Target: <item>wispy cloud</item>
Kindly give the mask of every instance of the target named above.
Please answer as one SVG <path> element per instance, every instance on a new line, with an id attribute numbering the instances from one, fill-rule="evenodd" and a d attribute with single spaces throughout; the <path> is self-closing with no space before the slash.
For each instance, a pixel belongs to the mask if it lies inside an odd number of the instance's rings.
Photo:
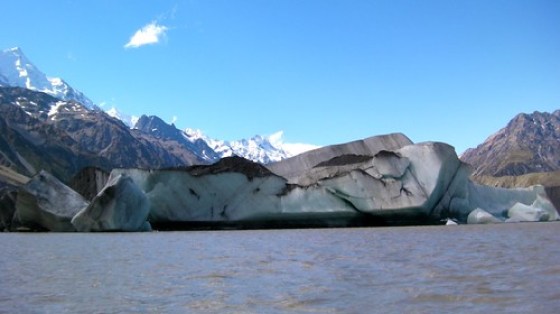
<path id="1" fill-rule="evenodd" d="M 73 62 L 77 61 L 77 58 L 72 51 L 68 51 L 70 52 L 67 52 L 67 59 Z"/>
<path id="2" fill-rule="evenodd" d="M 141 29 L 137 30 L 127 43 L 124 46 L 124 48 L 137 48 L 146 45 L 153 44 L 157 44 L 163 38 L 165 38 L 168 27 L 158 24 L 157 21 L 152 21 L 152 22 L 142 27 Z"/>
<path id="3" fill-rule="evenodd" d="M 319 146 L 310 144 L 300 143 L 288 143 L 284 142 L 283 137 L 283 131 L 280 131 L 268 136 L 268 139 L 272 145 L 277 148 L 282 149 L 292 156 L 298 155 L 304 152 L 315 149 L 321 147 Z"/>
<path id="4" fill-rule="evenodd" d="M 175 4 L 171 9 L 157 16 L 156 20 L 160 21 L 165 20 L 174 20 L 177 12 L 178 10 L 178 4 Z"/>

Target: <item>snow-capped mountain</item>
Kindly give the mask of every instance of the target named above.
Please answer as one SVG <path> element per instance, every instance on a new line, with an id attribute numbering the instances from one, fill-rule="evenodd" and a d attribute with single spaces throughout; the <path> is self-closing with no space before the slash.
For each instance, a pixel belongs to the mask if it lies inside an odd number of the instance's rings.
<path id="1" fill-rule="evenodd" d="M 20 48 L 16 47 L 0 51 L 0 85 L 5 86 L 22 87 L 27 89 L 46 93 L 62 100 L 74 100 L 90 108 L 94 108 L 94 103 L 81 92 L 73 88 L 60 78 L 52 77 L 48 77 L 34 65 L 30 61 L 24 54 Z"/>
<path id="2" fill-rule="evenodd" d="M 207 144 L 203 139 L 192 139 L 185 135 L 184 132 L 176 128 L 174 124 L 168 124 L 160 118 L 156 116 L 150 116 L 142 115 L 135 124 L 133 129 L 152 136 L 153 138 L 173 142 L 197 156 L 201 160 L 208 162 L 214 162 L 220 159 L 220 156 L 211 148 Z"/>
<path id="3" fill-rule="evenodd" d="M 138 121 L 140 117 L 123 113 L 113 106 L 109 109 L 104 111 L 111 117 L 119 119 L 121 121 L 130 128 L 134 127 Z"/>
<path id="4" fill-rule="evenodd" d="M 239 156 L 260 163 L 265 164 L 282 160 L 312 149 L 318 148 L 318 146 L 307 144 L 300 144 L 284 143 L 282 138 L 283 136 L 283 130 L 268 136 L 263 136 L 257 135 L 249 139 L 245 139 L 233 141 L 228 141 L 212 139 L 203 134 L 200 130 L 186 129 L 183 133 L 192 141 L 199 139 L 203 140 L 221 157 Z"/>
<path id="5" fill-rule="evenodd" d="M 217 140 L 206 136 L 201 131 L 190 129 L 183 131 L 176 128 L 174 124 L 168 124 L 155 116 L 145 117 L 139 117 L 125 114 L 113 106 L 104 112 L 108 115 L 121 121 L 135 134 L 139 132 L 150 136 L 144 139 L 151 141 L 156 140 L 167 149 L 180 155 L 179 159 L 183 158 L 191 164 L 195 158 L 200 162 L 215 162 L 221 158 L 235 155 L 260 163 L 267 163 L 279 161 L 318 147 L 314 145 L 291 143 L 283 143 L 283 131 L 267 136 L 258 135 L 251 138 L 234 141 Z M 24 54 L 21 49 L 16 47 L 0 51 L 0 87 L 18 87 L 33 91 L 42 92 L 62 101 L 74 101 L 85 106 L 84 110 L 99 113 L 100 108 L 82 93 L 70 86 L 62 79 L 49 77 L 39 70 Z M 44 110 L 44 114 L 55 121 L 59 114 L 71 110 L 69 106 L 62 106 L 63 102 L 51 101 Z M 85 116 L 89 112 L 84 112 L 79 114 Z M 174 147 L 176 143 L 180 148 Z M 88 143 L 95 146 L 96 143 Z"/>
<path id="6" fill-rule="evenodd" d="M 264 137 L 258 135 L 250 139 L 246 139 L 235 141 L 226 141 L 213 139 L 203 134 L 200 130 L 188 129 L 183 131 L 176 129 L 175 124 L 168 124 L 156 116 L 142 116 L 133 128 L 158 138 L 164 138 L 176 141 L 187 147 L 190 147 L 198 153 L 199 157 L 209 162 L 216 162 L 220 159 L 225 157 L 238 156 L 260 163 L 264 164 L 281 160 L 293 156 L 293 152 L 289 151 L 283 149 L 281 140 L 282 132 L 278 132 L 270 136 Z"/>
<path id="7" fill-rule="evenodd" d="M 107 171 L 116 168 L 145 168 L 154 169 L 174 167 L 182 167 L 207 163 L 208 161 L 198 156 L 198 151 L 192 144 L 184 145 L 172 139 L 152 136 L 137 129 L 131 129 L 119 121 L 100 110 L 89 109 L 75 101 L 63 101 L 47 94 L 19 87 L 0 87 L 0 165 L 9 167 L 24 175 L 34 175 L 37 171 L 44 169 L 67 181 L 83 167 L 97 167 Z"/>

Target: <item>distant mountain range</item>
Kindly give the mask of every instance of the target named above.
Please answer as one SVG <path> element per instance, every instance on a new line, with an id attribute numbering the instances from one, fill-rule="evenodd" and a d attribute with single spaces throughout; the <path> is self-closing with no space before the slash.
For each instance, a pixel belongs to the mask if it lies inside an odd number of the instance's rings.
<path id="1" fill-rule="evenodd" d="M 222 158 L 236 155 L 260 163 L 268 163 L 278 161 L 312 149 L 317 146 L 300 144 L 287 144 L 282 142 L 282 132 L 236 141 L 227 141 L 211 139 L 198 130 L 190 129 L 180 130 L 156 116 L 145 116 L 135 117 L 121 113 L 115 108 L 103 111 L 81 92 L 69 85 L 62 79 L 48 77 L 29 61 L 18 47 L 0 52 L 0 165 L 25 175 L 31 175 L 43 168 L 64 180 L 68 180 L 83 167 L 92 166 L 107 170 L 118 167 L 135 168 L 164 168 L 213 163 Z M 477 147 L 466 151 L 461 157 L 463 161 L 472 165 L 474 169 L 474 177 L 489 177 L 516 176 L 532 173 L 560 171 L 560 110 L 550 113 L 519 114 L 504 127 Z M 526 182 L 537 182 L 533 176 Z M 495 179 L 484 179 L 488 182 L 495 182 Z"/>
<path id="2" fill-rule="evenodd" d="M 469 149 L 462 154 L 461 159 L 474 167 L 474 176 L 491 176 L 495 177 L 510 176 L 517 176 L 531 173 L 548 172 L 560 170 L 560 109 L 552 113 L 542 112 L 535 112 L 531 114 L 521 113 L 514 117 L 505 127 L 489 137 L 486 141 L 475 148 Z"/>
<path id="3" fill-rule="evenodd" d="M 111 159 L 105 163 L 118 166 L 127 164 L 139 167 L 153 167 L 187 165 L 195 163 L 211 163 L 221 158 L 236 155 L 261 163 L 267 163 L 282 160 L 318 146 L 301 144 L 297 145 L 286 144 L 281 141 L 282 132 L 266 137 L 262 136 L 236 141 L 227 141 L 211 139 L 198 130 L 187 129 L 183 131 L 155 116 L 134 117 L 120 112 L 114 107 L 107 110 L 106 115 L 102 115 L 101 109 L 82 93 L 69 85 L 62 79 L 49 77 L 39 70 L 24 54 L 20 48 L 10 48 L 0 52 L 0 87 L 18 87 L 23 89 L 2 89 L 2 99 L 4 103 L 18 106 L 39 122 L 59 127 L 61 125 L 53 122 L 58 120 L 59 109 L 69 110 L 77 114 L 72 118 L 66 113 L 64 126 L 71 125 L 85 129 L 88 124 L 82 117 L 88 116 L 93 124 L 115 123 L 110 117 L 120 120 L 125 125 L 119 125 L 119 135 L 129 134 L 127 142 L 132 138 L 146 142 L 157 143 L 160 149 L 170 149 L 174 158 L 160 152 L 156 153 L 164 157 L 163 161 L 151 164 L 139 156 L 149 157 L 148 151 L 155 153 L 154 147 L 144 147 L 144 151 L 136 153 L 139 160 L 133 161 L 133 156 L 125 160 Z M 75 138 L 79 135 L 74 132 L 73 137 L 77 142 L 86 143 L 82 148 L 106 158 L 112 149 L 102 150 L 101 155 L 96 146 L 101 145 L 88 136 L 99 131 L 84 132 L 83 138 Z M 29 107 L 32 101 L 42 109 L 36 112 Z M 47 93 L 51 98 L 35 94 L 29 91 Z M 55 106 L 59 101 L 66 101 L 65 105 Z M 77 111 L 70 110 L 66 106 L 75 106 Z M 8 114 L 4 118 L 9 120 Z M 63 128 L 64 133 L 69 131 Z"/>
<path id="4" fill-rule="evenodd" d="M 158 138 L 134 129 L 130 129 L 123 123 L 100 110 L 90 109 L 74 101 L 62 101 L 47 94 L 17 87 L 1 87 L 0 94 L 0 164 L 13 169 L 22 174 L 31 175 L 44 168 L 63 180 L 67 180 L 85 166 L 93 166 L 108 170 L 119 167 L 162 168 L 207 163 L 199 151 L 193 151 L 190 147 L 169 138 Z"/>
<path id="5" fill-rule="evenodd" d="M 173 124 L 168 124 L 156 116 L 140 116 L 133 129 L 98 108 L 91 109 L 73 100 L 64 101 L 44 93 L 18 87 L 0 87 L 0 165 L 13 169 L 22 174 L 31 175 L 43 169 L 66 181 L 83 167 L 92 166 L 107 170 L 114 168 L 166 168 L 213 163 L 224 157 L 236 155 L 265 163 L 284 158 L 290 154 L 272 143 L 280 137 L 255 137 L 249 140 L 230 142 L 212 140 L 205 137 L 199 132 L 178 130 Z"/>

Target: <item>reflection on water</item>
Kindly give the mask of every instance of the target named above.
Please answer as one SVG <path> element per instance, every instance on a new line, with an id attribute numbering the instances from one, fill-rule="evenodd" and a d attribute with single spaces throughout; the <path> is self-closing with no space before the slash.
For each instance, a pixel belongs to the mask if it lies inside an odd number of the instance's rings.
<path id="1" fill-rule="evenodd" d="M 557 242 L 560 222 L 474 226 L 458 226 L 244 231 L 75 234 L 1 234 L 2 252 L 0 256 L 0 312 L 103 313 L 123 312 L 270 313 L 294 312 L 299 313 L 322 313 L 407 312 L 426 313 L 457 311 L 466 313 L 479 312 L 553 313 L 560 308 L 560 248 Z"/>

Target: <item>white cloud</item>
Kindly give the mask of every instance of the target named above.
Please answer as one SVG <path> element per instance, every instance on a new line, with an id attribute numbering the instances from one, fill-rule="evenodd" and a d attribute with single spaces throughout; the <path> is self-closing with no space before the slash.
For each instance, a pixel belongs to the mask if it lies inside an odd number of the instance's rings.
<path id="1" fill-rule="evenodd" d="M 172 118 L 171 124 L 177 123 L 176 122 L 178 118 L 177 117 L 177 116 L 174 115 Z"/>
<path id="2" fill-rule="evenodd" d="M 283 131 L 279 131 L 267 137 L 269 141 L 274 147 L 282 149 L 287 152 L 291 156 L 295 156 L 307 151 L 315 149 L 321 147 L 316 145 L 311 144 L 299 143 L 287 143 L 283 141 Z"/>
<path id="3" fill-rule="evenodd" d="M 312 145 L 314 144 L 294 143 L 283 143 L 282 148 L 283 149 L 288 152 L 293 156 L 315 149 L 319 148 L 322 146 Z"/>
<path id="4" fill-rule="evenodd" d="M 135 32 L 135 33 L 130 39 L 127 44 L 124 45 L 125 48 L 137 48 L 146 45 L 159 43 L 160 39 L 164 38 L 168 27 L 162 25 L 158 25 L 156 21 L 151 22 Z"/>

